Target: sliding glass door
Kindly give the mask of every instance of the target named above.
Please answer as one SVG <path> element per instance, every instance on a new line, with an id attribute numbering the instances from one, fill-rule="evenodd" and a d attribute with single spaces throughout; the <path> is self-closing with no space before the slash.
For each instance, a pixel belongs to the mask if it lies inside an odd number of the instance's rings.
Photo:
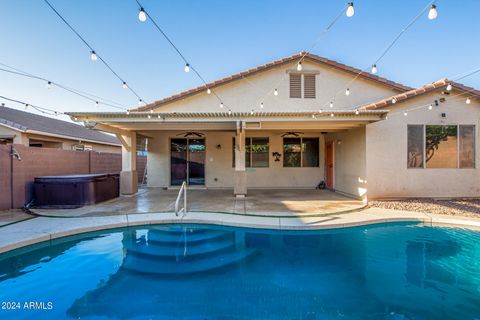
<path id="1" fill-rule="evenodd" d="M 181 185 L 184 180 L 190 185 L 205 185 L 205 139 L 178 138 L 180 139 L 171 139 L 171 185 Z"/>

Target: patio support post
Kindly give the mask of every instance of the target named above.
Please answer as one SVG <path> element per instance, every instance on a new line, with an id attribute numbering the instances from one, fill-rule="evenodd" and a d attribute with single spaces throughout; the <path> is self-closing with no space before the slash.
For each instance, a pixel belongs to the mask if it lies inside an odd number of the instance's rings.
<path id="1" fill-rule="evenodd" d="M 122 170 L 120 173 L 120 193 L 123 195 L 135 194 L 138 190 L 138 180 L 136 168 L 136 162 L 137 158 L 136 153 L 136 132 L 129 132 L 125 133 L 121 133 L 117 134 L 117 138 L 119 139 L 122 144 Z"/>
<path id="2" fill-rule="evenodd" d="M 237 197 L 245 197 L 247 193 L 247 181 L 245 165 L 245 121 L 237 121 L 237 129 L 235 141 L 235 162 L 234 185 L 234 195 Z"/>

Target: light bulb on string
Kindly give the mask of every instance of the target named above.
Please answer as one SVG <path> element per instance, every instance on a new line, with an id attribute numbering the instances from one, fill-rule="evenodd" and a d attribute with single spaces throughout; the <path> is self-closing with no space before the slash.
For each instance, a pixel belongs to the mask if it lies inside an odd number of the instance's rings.
<path id="1" fill-rule="evenodd" d="M 376 64 L 373 64 L 372 67 L 371 73 L 374 74 L 376 74 L 378 71 Z"/>
<path id="2" fill-rule="evenodd" d="M 334 113 L 332 113 L 331 112 L 330 117 L 334 117 Z"/>
<path id="3" fill-rule="evenodd" d="M 25 110 L 27 110 L 29 106 L 29 104 L 25 104 Z"/>
<path id="4" fill-rule="evenodd" d="M 157 118 L 160 119 L 162 117 L 159 115 L 157 115 Z"/>
<path id="5" fill-rule="evenodd" d="M 128 111 L 127 109 L 126 114 L 129 115 L 130 113 L 129 109 Z"/>
<path id="6" fill-rule="evenodd" d="M 406 112 L 405 111 L 403 115 L 406 116 L 409 114 Z"/>
<path id="7" fill-rule="evenodd" d="M 392 104 L 394 104 L 398 101 L 397 100 L 396 98 L 392 98 L 392 102 L 391 100 Z"/>
<path id="8" fill-rule="evenodd" d="M 250 113 L 250 115 L 253 115 L 254 114 L 254 110 L 253 109 Z"/>
<path id="9" fill-rule="evenodd" d="M 260 108 L 263 109 L 264 107 L 263 101 L 260 105 Z"/>
<path id="10" fill-rule="evenodd" d="M 330 102 L 329 107 L 332 108 L 333 108 L 334 104 L 333 106 L 333 102 Z"/>
<path id="11" fill-rule="evenodd" d="M 95 51 L 91 51 L 91 55 L 90 57 L 92 61 L 97 61 L 98 58 L 96 53 Z"/>
<path id="12" fill-rule="evenodd" d="M 432 110 L 433 108 L 432 104 L 431 103 L 428 107 L 428 110 Z"/>
<path id="13" fill-rule="evenodd" d="M 277 96 L 278 96 L 278 91 L 276 88 L 274 91 L 274 95 Z"/>
<path id="14" fill-rule="evenodd" d="M 353 2 L 349 2 L 348 5 L 346 12 L 346 16 L 349 17 L 350 17 L 354 16 L 355 12 L 353 4 Z"/>
<path id="15" fill-rule="evenodd" d="M 139 99 L 138 103 L 139 107 L 142 103 L 142 99 Z"/>
<path id="16" fill-rule="evenodd" d="M 190 65 L 187 63 L 184 68 L 184 70 L 186 73 L 190 72 Z"/>
<path id="17" fill-rule="evenodd" d="M 230 110 L 228 110 L 228 114 L 231 115 L 232 113 L 232 111 Z"/>
<path id="18" fill-rule="evenodd" d="M 99 103 L 97 100 L 95 103 L 98 107 Z"/>
<path id="19" fill-rule="evenodd" d="M 209 87 L 207 90 L 207 94 L 210 95 L 211 94 L 211 90 Z"/>
<path id="20" fill-rule="evenodd" d="M 300 62 L 302 61 L 298 62 L 297 67 L 296 66 L 297 71 L 302 71 L 302 62 Z"/>
<path id="21" fill-rule="evenodd" d="M 446 88 L 447 91 L 451 91 L 452 89 L 452 85 L 453 84 L 449 83 Z"/>
<path id="22" fill-rule="evenodd" d="M 122 85 L 123 89 L 127 89 L 128 87 L 125 81 L 124 81 Z"/>
<path id="23" fill-rule="evenodd" d="M 471 99 L 469 98 L 466 99 L 466 104 L 470 104 L 471 103 Z"/>
<path id="24" fill-rule="evenodd" d="M 145 22 L 147 18 L 146 11 L 145 13 L 144 8 L 141 8 L 138 14 L 138 18 L 141 22 Z"/>
<path id="25" fill-rule="evenodd" d="M 321 113 L 323 112 L 321 108 L 318 112 L 319 114 L 323 114 Z"/>
<path id="26" fill-rule="evenodd" d="M 431 20 L 432 20 L 436 19 L 438 15 L 437 8 L 435 4 L 432 4 L 429 11 L 428 15 L 428 19 Z"/>
<path id="27" fill-rule="evenodd" d="M 350 95 L 350 91 L 348 87 L 345 92 L 345 95 L 348 96 Z"/>
<path id="28" fill-rule="evenodd" d="M 52 82 L 50 81 L 48 81 L 46 85 L 47 90 L 48 89 L 51 89 L 52 87 Z"/>
<path id="29" fill-rule="evenodd" d="M 151 120 L 151 115 L 150 114 L 147 116 L 149 120 L 150 118 Z"/>
<path id="30" fill-rule="evenodd" d="M 358 115 L 359 115 L 359 110 L 357 110 L 359 109 L 355 110 L 355 114 Z"/>

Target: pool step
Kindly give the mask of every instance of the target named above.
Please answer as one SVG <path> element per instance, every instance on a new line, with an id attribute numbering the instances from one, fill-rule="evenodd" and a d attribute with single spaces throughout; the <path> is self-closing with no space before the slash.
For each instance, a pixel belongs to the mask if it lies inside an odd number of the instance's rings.
<path id="1" fill-rule="evenodd" d="M 203 241 L 207 241 L 222 237 L 229 236 L 233 236 L 232 232 L 223 231 L 219 230 L 207 230 L 199 232 L 194 231 L 190 232 L 188 230 L 184 233 L 185 232 L 165 232 L 157 230 L 150 230 L 147 237 L 149 242 L 168 243 L 177 243 L 185 241 L 185 235 L 187 243 L 191 243 Z"/>
<path id="2" fill-rule="evenodd" d="M 158 260 L 154 260 L 150 258 L 131 255 L 126 256 L 123 262 L 123 268 L 142 273 L 165 275 L 199 273 L 231 265 L 246 259 L 256 253 L 256 250 L 247 250 L 235 251 L 224 253 L 214 256 L 210 256 L 193 260 L 168 261 Z"/>
<path id="3" fill-rule="evenodd" d="M 234 242 L 230 239 L 220 238 L 212 241 L 204 242 L 197 242 L 191 243 L 187 242 L 185 251 L 185 243 L 181 241 L 175 245 L 161 243 L 151 242 L 148 244 L 144 242 L 140 242 L 125 244 L 128 253 L 134 253 L 132 254 L 151 256 L 162 258 L 174 257 L 182 255 L 186 252 L 186 255 L 190 257 L 193 256 L 210 254 L 227 249 L 234 246 Z"/>

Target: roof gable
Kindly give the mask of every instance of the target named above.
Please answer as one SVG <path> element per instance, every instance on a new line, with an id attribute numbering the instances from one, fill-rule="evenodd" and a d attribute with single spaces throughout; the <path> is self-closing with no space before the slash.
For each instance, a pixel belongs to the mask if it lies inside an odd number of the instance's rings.
<path id="1" fill-rule="evenodd" d="M 355 76 L 359 75 L 359 77 L 365 79 L 373 81 L 397 91 L 402 92 L 412 90 L 412 88 L 389 80 L 337 62 L 309 53 L 302 52 L 297 54 L 262 65 L 230 76 L 180 93 L 171 96 L 154 102 L 144 106 L 130 110 L 133 112 L 140 112 L 149 111 L 170 103 L 204 92 L 208 89 L 212 89 L 244 78 L 250 76 L 299 60 L 303 55 L 305 60 L 326 65 Z"/>

